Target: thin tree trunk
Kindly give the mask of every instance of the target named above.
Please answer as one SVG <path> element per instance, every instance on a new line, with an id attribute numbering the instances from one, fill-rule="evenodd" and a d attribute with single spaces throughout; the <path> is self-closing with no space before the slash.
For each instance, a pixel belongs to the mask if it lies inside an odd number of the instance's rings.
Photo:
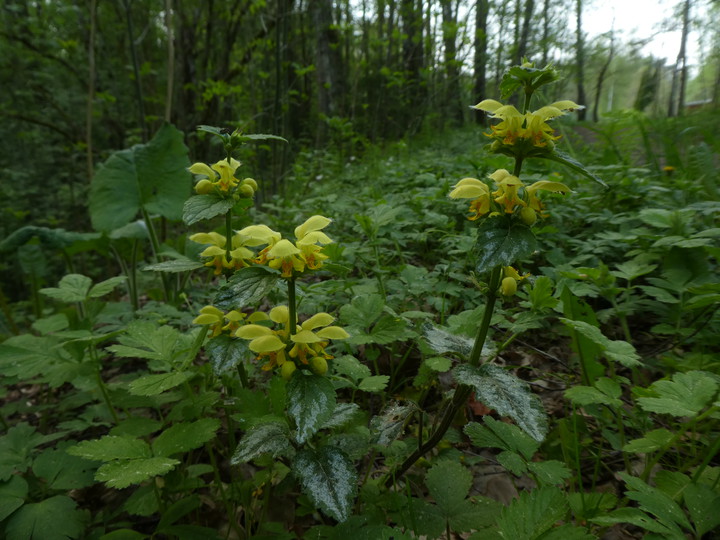
<path id="1" fill-rule="evenodd" d="M 576 49 L 577 75 L 577 84 L 578 104 L 583 105 L 586 103 L 586 97 L 584 85 L 584 43 L 582 27 L 582 0 L 576 0 Z M 578 119 L 583 122 L 586 118 L 586 113 L 587 109 L 580 109 L 578 112 Z"/>
<path id="2" fill-rule="evenodd" d="M 341 64 L 338 33 L 333 24 L 332 15 L 332 0 L 315 0 L 311 3 L 312 19 L 316 34 L 316 54 L 318 106 L 318 112 L 328 118 L 340 115 L 340 99 L 342 95 Z M 326 122 L 320 122 L 318 132 L 318 144 L 324 144 L 328 134 Z"/>
<path id="3" fill-rule="evenodd" d="M 164 118 L 166 122 L 171 123 L 174 89 L 174 69 L 175 65 L 174 42 L 173 17 L 173 0 L 166 0 L 165 5 L 165 23 L 167 35 L 167 77 L 166 94 L 165 113 Z"/>
<path id="4" fill-rule="evenodd" d="M 461 125 L 463 121 L 463 113 L 460 94 L 459 73 L 459 68 L 457 60 L 456 42 L 457 32 L 457 13 L 453 6 L 453 0 L 441 0 L 443 16 L 443 37 L 445 52 L 446 92 L 446 103 L 448 108 L 447 117 L 453 119 L 456 124 Z"/>
<path id="5" fill-rule="evenodd" d="M 97 0 L 90 0 L 90 31 L 88 47 L 88 85 L 86 115 L 86 153 L 88 181 L 91 181 L 94 175 L 93 142 L 93 106 L 95 94 L 96 71 L 95 66 L 95 47 L 97 23 L 96 18 Z"/>
<path id="6" fill-rule="evenodd" d="M 543 22 L 542 29 L 542 40 L 541 44 L 542 50 L 542 65 L 543 67 L 548 65 L 549 58 L 550 38 L 550 0 L 544 0 L 543 7 L 543 13 L 542 18 Z"/>
<path id="7" fill-rule="evenodd" d="M 515 59 L 514 64 L 520 64 L 527 53 L 527 46 L 529 38 L 530 26 L 534 9 L 534 0 L 526 0 L 524 9 L 522 25 L 522 30 L 521 30 L 515 51 Z"/>
<path id="8" fill-rule="evenodd" d="M 489 10 L 489 0 L 478 0 L 476 3 L 476 24 L 474 66 L 474 99 L 476 103 L 486 98 L 487 72 L 487 22 Z M 475 121 L 482 125 L 487 125 L 486 116 L 480 111 L 475 112 Z"/>
<path id="9" fill-rule="evenodd" d="M 602 88 L 607 71 L 614 57 L 614 32 L 611 31 L 610 38 L 610 49 L 606 61 L 602 66 L 598 75 L 596 84 L 594 105 L 593 108 L 593 122 L 597 123 L 599 119 L 599 111 Z"/>

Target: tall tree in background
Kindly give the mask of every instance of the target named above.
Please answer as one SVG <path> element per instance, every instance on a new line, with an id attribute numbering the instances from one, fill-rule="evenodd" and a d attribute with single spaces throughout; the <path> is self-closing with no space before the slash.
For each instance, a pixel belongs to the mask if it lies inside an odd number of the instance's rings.
<path id="1" fill-rule="evenodd" d="M 489 10 L 489 0 L 477 0 L 475 7 L 476 11 L 475 23 L 474 56 L 474 90 L 473 103 L 478 102 L 486 97 L 488 50 L 487 25 Z M 486 126 L 486 116 L 480 111 L 476 111 L 475 116 L 476 122 Z"/>
<path id="2" fill-rule="evenodd" d="M 514 49 L 513 64 L 520 64 L 522 60 L 527 54 L 527 49 L 535 3 L 534 0 L 526 0 L 524 5 L 521 29 L 518 34 L 516 30 L 516 37 L 517 37 Z M 518 0 L 517 4 L 519 12 L 520 3 Z M 515 23 L 519 23 L 518 17 Z"/>
<path id="3" fill-rule="evenodd" d="M 404 91 L 409 114 L 408 126 L 412 132 L 416 132 L 422 122 L 426 87 L 422 77 L 422 72 L 424 68 L 423 11 L 423 0 L 402 0 L 400 11 L 404 37 L 402 49 L 403 55 L 403 65 L 407 81 Z"/>
<path id="4" fill-rule="evenodd" d="M 456 43 L 458 31 L 457 12 L 457 4 L 452 0 L 441 0 L 442 12 L 442 31 L 445 55 L 446 93 L 445 91 L 446 98 L 445 102 L 447 110 L 447 117 L 452 119 L 455 124 L 462 124 L 463 120 L 463 113 L 460 86 L 460 76 L 459 63 L 457 59 L 457 45 Z"/>
<path id="5" fill-rule="evenodd" d="M 319 114 L 329 118 L 341 115 L 341 101 L 343 93 L 342 68 L 341 63 L 339 33 L 333 22 L 332 16 L 333 12 L 332 0 L 315 0 L 310 2 L 311 16 L 316 35 L 316 67 L 318 87 L 317 89 L 318 109 Z M 321 143 L 327 138 L 327 130 L 324 121 L 318 128 L 317 141 Z"/>
<path id="6" fill-rule="evenodd" d="M 584 48 L 584 38 L 582 28 L 582 11 L 583 7 L 582 0 L 576 0 L 576 67 L 577 89 L 577 103 L 583 106 L 586 102 L 586 97 L 584 85 L 585 55 Z M 586 113 L 587 109 L 580 109 L 578 112 L 578 119 L 583 122 L 586 118 Z"/>
<path id="7" fill-rule="evenodd" d="M 609 48 L 606 54 L 605 60 L 598 73 L 595 90 L 595 97 L 592 116 L 593 118 L 593 122 L 598 122 L 599 118 L 600 100 L 602 92 L 603 84 L 607 75 L 608 69 L 612 62 L 614 56 L 615 48 L 614 32 L 612 29 L 609 33 L 609 39 L 610 41 Z"/>
<path id="8" fill-rule="evenodd" d="M 685 93 L 687 82 L 687 58 L 686 56 L 688 32 L 689 34 L 691 1 L 685 0 L 682 9 L 682 28 L 680 48 L 672 74 L 672 78 L 671 89 L 668 108 L 668 116 L 672 117 L 682 112 L 685 104 Z"/>

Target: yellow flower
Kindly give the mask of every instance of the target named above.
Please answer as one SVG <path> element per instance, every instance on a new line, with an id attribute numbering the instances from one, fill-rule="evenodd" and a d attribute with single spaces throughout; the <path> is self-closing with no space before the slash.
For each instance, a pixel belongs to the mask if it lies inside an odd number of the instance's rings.
<path id="1" fill-rule="evenodd" d="M 290 352 L 290 356 L 296 357 L 304 364 L 308 363 L 308 357 L 314 357 L 333 358 L 324 351 L 329 339 L 345 339 L 351 336 L 342 328 L 338 326 L 328 326 L 334 321 L 334 317 L 327 313 L 321 312 L 311 317 L 300 325 L 300 330 L 295 334 L 291 336 L 291 341 L 295 343 Z M 316 332 L 316 328 L 322 328 Z"/>
<path id="2" fill-rule="evenodd" d="M 489 212 L 490 206 L 490 194 L 488 186 L 483 182 L 474 178 L 463 178 L 455 185 L 453 190 L 449 194 L 449 198 L 469 198 L 473 199 L 470 204 L 470 210 L 472 214 L 469 218 L 471 220 L 476 220 Z"/>
<path id="3" fill-rule="evenodd" d="M 330 224 L 332 220 L 323 216 L 315 215 L 296 228 L 294 232 L 297 239 L 296 246 L 300 251 L 300 257 L 310 269 L 315 270 L 320 268 L 324 260 L 328 259 L 328 256 L 322 253 L 322 246 L 334 242 L 326 234 L 320 231 Z"/>
<path id="4" fill-rule="evenodd" d="M 249 261 L 254 257 L 254 253 L 245 247 L 246 243 L 246 239 L 239 233 L 235 233 L 232 238 L 232 248 L 229 253 L 230 255 L 230 261 L 226 256 L 226 237 L 216 232 L 208 233 L 197 233 L 190 236 L 189 240 L 202 244 L 211 244 L 199 255 L 212 258 L 204 265 L 215 268 L 215 275 L 219 275 L 224 267 L 233 270 L 249 266 Z"/>
<path id="5" fill-rule="evenodd" d="M 569 193 L 572 191 L 567 186 L 559 182 L 543 180 L 534 183 L 525 189 L 528 197 L 528 203 L 529 207 L 537 212 L 542 217 L 547 217 L 547 215 L 543 213 L 544 207 L 543 203 L 537 198 L 536 193 L 538 191 L 547 191 L 563 193 Z"/>
<path id="6" fill-rule="evenodd" d="M 220 191 L 227 192 L 235 188 L 241 180 L 234 177 L 235 171 L 240 167 L 241 163 L 233 158 L 222 160 L 209 167 L 206 163 L 195 163 L 189 169 L 190 173 L 206 176 Z"/>
<path id="7" fill-rule="evenodd" d="M 208 325 L 212 332 L 210 337 L 215 337 L 224 331 L 234 332 L 239 327 L 240 322 L 247 316 L 243 313 L 233 310 L 225 314 L 220 310 L 214 306 L 208 305 L 200 309 L 200 315 L 193 320 L 193 324 Z M 224 321 L 228 321 L 226 325 Z"/>
<path id="8" fill-rule="evenodd" d="M 506 169 L 500 169 L 488 176 L 497 183 L 498 189 L 492 193 L 495 202 L 504 207 L 505 213 L 513 213 L 516 206 L 527 206 L 526 202 L 520 198 L 518 192 L 524 185 L 522 181 L 517 177 L 510 174 Z"/>

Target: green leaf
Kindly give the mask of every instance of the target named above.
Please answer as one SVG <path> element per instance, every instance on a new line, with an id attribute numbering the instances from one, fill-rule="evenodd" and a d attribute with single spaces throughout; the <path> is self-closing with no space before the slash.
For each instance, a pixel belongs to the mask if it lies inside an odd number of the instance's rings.
<path id="1" fill-rule="evenodd" d="M 562 492 L 557 487 L 541 487 L 528 492 L 522 492 L 519 498 L 503 509 L 497 523 L 503 538 L 523 540 L 537 539 L 552 528 L 556 522 L 564 518 L 567 510 L 567 502 Z"/>
<path id="2" fill-rule="evenodd" d="M 445 530 L 445 524 L 441 510 L 436 506 L 425 500 L 412 497 L 409 499 L 409 503 L 402 508 L 402 512 L 396 519 L 404 528 L 414 533 L 413 538 L 439 538 Z"/>
<path id="3" fill-rule="evenodd" d="M 144 210 L 151 214 L 158 214 L 170 220 L 177 221 L 181 219 L 183 204 L 190 194 L 190 174 L 187 170 L 189 163 L 182 133 L 166 123 L 149 143 L 136 145 L 131 148 L 114 153 L 98 169 L 91 183 L 89 198 L 89 208 L 93 229 L 101 231 L 111 231 L 119 228 L 134 220 L 140 210 Z"/>
<path id="4" fill-rule="evenodd" d="M 220 421 L 216 418 L 202 418 L 193 422 L 176 424 L 165 430 L 153 441 L 152 446 L 153 452 L 155 456 L 169 457 L 174 454 L 183 453 L 198 448 L 215 437 L 215 432 L 220 428 Z"/>
<path id="5" fill-rule="evenodd" d="M 373 343 L 383 345 L 413 337 L 414 333 L 409 329 L 405 320 L 385 313 L 372 327 L 368 332 L 351 329 L 350 332 L 351 336 L 346 342 L 359 345 Z"/>
<path id="6" fill-rule="evenodd" d="M 109 487 L 118 489 L 122 489 L 134 484 L 137 484 L 156 476 L 161 476 L 172 470 L 176 465 L 181 464 L 179 460 L 163 457 L 152 457 L 148 458 L 140 459 L 116 460 L 102 465 L 97 471 L 95 476 L 96 480 L 103 482 Z"/>
<path id="7" fill-rule="evenodd" d="M 84 275 L 74 274 L 68 274 L 61 279 L 57 288 L 42 288 L 39 292 L 54 299 L 69 303 L 82 302 L 87 299 L 88 293 L 92 284 L 92 279 Z"/>
<path id="8" fill-rule="evenodd" d="M 204 263 L 183 257 L 177 259 L 160 262 L 161 263 L 147 265 L 142 268 L 143 271 L 148 271 L 174 273 L 189 272 L 204 267 Z"/>
<path id="9" fill-rule="evenodd" d="M 130 324 L 127 328 L 127 333 L 118 338 L 119 344 L 110 346 L 106 349 L 118 356 L 132 358 L 141 358 L 158 361 L 159 366 L 151 363 L 151 367 L 158 368 L 158 367 L 167 368 L 175 363 L 177 359 L 189 349 L 195 337 L 192 333 L 181 333 L 176 329 L 166 325 L 158 327 L 156 323 L 148 321 L 138 321 Z"/>
<path id="10" fill-rule="evenodd" d="M 653 452 L 662 448 L 669 444 L 673 437 L 673 433 L 663 428 L 647 432 L 642 438 L 633 440 L 626 444 L 622 449 L 624 452 L 635 453 L 646 453 Z"/>
<path id="11" fill-rule="evenodd" d="M 494 525 L 501 510 L 502 506 L 499 502 L 485 497 L 475 497 L 471 500 L 465 500 L 459 503 L 456 507 L 452 509 L 452 514 L 448 517 L 450 524 L 452 530 L 463 532 L 474 530 L 480 530 Z M 481 538 L 488 538 L 488 536 L 481 536 Z"/>
<path id="12" fill-rule="evenodd" d="M 274 288 L 279 278 L 279 272 L 265 266 L 254 266 L 243 268 L 233 274 L 217 293 L 214 300 L 213 305 L 224 311 L 239 310 L 256 304 Z"/>
<path id="13" fill-rule="evenodd" d="M 5 526 L 5 540 L 63 540 L 80 538 L 84 530 L 83 515 L 76 507 L 75 501 L 69 497 L 62 495 L 58 495 L 36 503 L 29 503 L 24 505 L 9 518 Z"/>
<path id="14" fill-rule="evenodd" d="M 682 510 L 674 500 L 658 489 L 647 484 L 642 480 L 620 471 L 618 474 L 626 483 L 629 489 L 625 494 L 629 499 L 637 501 L 641 510 L 648 512 L 656 516 L 660 522 L 664 525 L 680 534 L 679 525 L 691 530 L 691 526 Z"/>
<path id="15" fill-rule="evenodd" d="M 635 349 L 631 344 L 625 341 L 615 340 L 611 340 L 604 336 L 598 327 L 582 321 L 577 321 L 564 318 L 560 318 L 560 322 L 573 329 L 600 347 L 604 356 L 610 360 L 617 362 L 627 367 L 637 367 L 641 365 L 640 358 Z"/>
<path id="16" fill-rule="evenodd" d="M 670 210 L 655 208 L 645 208 L 640 210 L 639 217 L 643 222 L 649 225 L 660 228 L 672 228 L 676 218 L 676 213 Z"/>
<path id="17" fill-rule="evenodd" d="M 604 526 L 610 526 L 619 523 L 628 523 L 652 532 L 655 532 L 666 536 L 669 538 L 680 540 L 686 538 L 677 528 L 670 528 L 647 514 L 638 508 L 626 507 L 615 510 L 609 514 L 602 516 L 595 517 L 590 519 L 591 522 Z"/>
<path id="18" fill-rule="evenodd" d="M 304 492 L 309 496 L 313 504 L 329 516 L 341 522 L 346 520 L 350 515 L 357 489 L 357 475 L 352 463 L 342 451 L 329 445 L 318 450 L 306 449 L 298 453 L 292 467 L 293 472 L 299 479 Z"/>
<path id="19" fill-rule="evenodd" d="M 609 187 L 602 179 L 587 169 L 581 163 L 570 156 L 556 149 L 553 152 L 536 156 L 560 163 L 594 181 L 598 183 L 605 188 Z"/>
<path id="20" fill-rule="evenodd" d="M 485 219 L 478 229 L 477 239 L 474 252 L 477 256 L 475 269 L 477 273 L 484 273 L 498 266 L 509 266 L 527 257 L 535 251 L 537 243 L 535 236 L 529 227 L 513 222 L 508 223 L 505 219 L 497 217 Z"/>
<path id="21" fill-rule="evenodd" d="M 572 476 L 572 471 L 565 466 L 565 464 L 557 460 L 548 460 L 544 461 L 527 463 L 528 470 L 536 476 L 540 485 L 559 485 Z"/>
<path id="22" fill-rule="evenodd" d="M 88 294 L 88 298 L 98 298 L 110 293 L 119 285 L 123 283 L 127 280 L 126 276 L 116 276 L 96 284 L 91 288 Z"/>
<path id="23" fill-rule="evenodd" d="M 459 353 L 465 356 L 469 356 L 474 344 L 474 340 L 468 337 L 455 335 L 443 328 L 430 324 L 425 324 L 423 327 L 423 336 L 430 347 L 436 354 L 443 354 L 449 352 Z"/>
<path id="24" fill-rule="evenodd" d="M 50 488 L 60 490 L 80 489 L 92 485 L 95 467 L 82 458 L 70 454 L 65 450 L 73 443 L 59 443 L 56 448 L 48 448 L 35 458 L 32 468 L 34 474 L 45 480 Z"/>
<path id="25" fill-rule="evenodd" d="M 282 141 L 287 143 L 288 141 L 284 138 L 279 136 L 267 134 L 243 134 L 238 136 L 241 141 L 251 140 L 253 141 L 268 140 L 277 140 Z"/>
<path id="26" fill-rule="evenodd" d="M 360 407 L 355 403 L 337 403 L 332 415 L 321 427 L 321 429 L 325 429 L 341 427 L 355 418 L 360 412 Z"/>
<path id="27" fill-rule="evenodd" d="M 307 441 L 331 416 L 335 408 L 336 400 L 335 391 L 332 384 L 326 377 L 313 374 L 306 375 L 302 372 L 295 375 L 287 385 L 288 399 L 288 413 L 295 422 L 296 426 L 296 440 L 301 444 Z"/>
<path id="28" fill-rule="evenodd" d="M 232 197 L 223 197 L 218 194 L 195 195 L 186 200 L 183 207 L 183 214 L 182 218 L 185 224 L 189 226 L 203 220 L 209 220 L 217 216 L 226 214 L 234 206 L 235 202 Z"/>
<path id="29" fill-rule="evenodd" d="M 455 509 L 468 495 L 472 482 L 472 475 L 467 469 L 457 462 L 448 461 L 444 460 L 431 467 L 426 476 L 425 482 L 431 496 L 435 501 L 443 513 L 446 519 L 453 514 Z"/>
<path id="30" fill-rule="evenodd" d="M 143 376 L 131 382 L 128 386 L 131 394 L 142 396 L 154 396 L 180 385 L 195 376 L 193 372 L 173 372 L 169 373 L 154 374 Z"/>
<path id="31" fill-rule="evenodd" d="M 74 244 L 85 242 L 89 243 L 100 238 L 101 235 L 97 233 L 82 233 L 67 231 L 61 228 L 52 228 L 33 226 L 26 226 L 11 232 L 0 244 L 0 253 L 7 253 L 14 252 L 35 238 L 37 238 L 44 249 L 57 250 L 68 248 Z"/>
<path id="32" fill-rule="evenodd" d="M 645 411 L 663 414 L 669 414 L 677 417 L 694 416 L 709 404 L 717 391 L 718 384 L 712 376 L 702 371 L 690 371 L 686 373 L 676 373 L 673 377 L 672 381 L 664 380 L 657 381 L 651 385 L 650 391 L 658 397 L 645 397 L 636 400 Z"/>
<path id="33" fill-rule="evenodd" d="M 67 453 L 73 456 L 77 456 L 88 460 L 104 462 L 121 459 L 127 459 L 144 458 L 152 456 L 150 446 L 145 442 L 141 440 L 127 437 L 107 435 L 99 439 L 83 441 L 67 449 Z"/>
<path id="34" fill-rule="evenodd" d="M 582 406 L 597 404 L 602 404 L 614 407 L 621 407 L 623 402 L 619 399 L 621 395 L 621 389 L 618 383 L 606 377 L 603 377 L 595 381 L 594 386 L 590 387 L 586 386 L 574 386 L 565 391 L 565 397 L 571 400 L 574 404 Z"/>
<path id="35" fill-rule="evenodd" d="M 28 483 L 22 476 L 16 475 L 12 475 L 8 481 L 0 483 L 0 523 L 25 503 L 25 499 L 28 493 Z"/>
<path id="36" fill-rule="evenodd" d="M 287 425 L 277 422 L 268 422 L 255 425 L 247 432 L 240 441 L 231 459 L 231 464 L 236 465 L 249 462 L 258 457 L 265 454 L 270 454 L 273 458 L 282 455 L 286 455 L 291 452 L 293 448 L 289 438 L 289 431 Z"/>
<path id="37" fill-rule="evenodd" d="M 449 358 L 441 357 L 431 357 L 424 360 L 424 365 L 425 365 L 432 370 L 443 373 L 450 370 L 452 366 L 452 362 Z"/>
<path id="38" fill-rule="evenodd" d="M 396 402 L 390 402 L 380 415 L 373 417 L 370 423 L 370 428 L 375 443 L 384 446 L 390 445 L 400 434 L 409 416 L 418 409 L 413 403 L 403 404 Z"/>
<path id="39" fill-rule="evenodd" d="M 483 448 L 497 448 L 510 451 L 515 452 L 523 456 L 526 461 L 530 461 L 539 448 L 539 443 L 516 426 L 493 419 L 490 415 L 482 418 L 485 426 L 475 422 L 471 422 L 465 426 L 464 430 L 474 445 Z"/>
<path id="40" fill-rule="evenodd" d="M 527 383 L 499 367 L 491 364 L 485 364 L 478 367 L 463 365 L 456 367 L 453 373 L 457 382 L 471 386 L 475 389 L 476 399 L 487 406 L 495 409 L 500 415 L 510 417 L 529 435 L 538 442 L 542 442 L 547 432 L 547 425 L 546 414 L 540 401 L 529 389 Z"/>
<path id="41" fill-rule="evenodd" d="M 695 527 L 697 537 L 701 537 L 706 533 L 720 526 L 720 512 L 717 511 L 720 506 L 720 494 L 704 484 L 700 484 L 692 483 L 687 486 L 684 493 L 685 504 L 690 514 L 691 519 Z"/>
<path id="42" fill-rule="evenodd" d="M 376 376 L 372 376 L 362 379 L 358 385 L 358 389 L 363 391 L 370 392 L 379 392 L 385 389 L 389 382 L 389 376 L 385 375 L 380 375 Z"/>
<path id="43" fill-rule="evenodd" d="M 223 334 L 209 340 L 205 347 L 206 354 L 207 353 L 216 376 L 228 373 L 238 365 L 253 358 L 255 355 L 250 351 L 246 340 L 238 339 Z"/>
<path id="44" fill-rule="evenodd" d="M 616 265 L 617 270 L 611 272 L 611 274 L 629 281 L 636 279 L 636 278 L 649 273 L 656 269 L 658 265 L 651 265 L 642 263 L 635 260 L 632 260 Z"/>
<path id="45" fill-rule="evenodd" d="M 25 472 L 32 462 L 31 452 L 35 448 L 46 441 L 46 437 L 36 432 L 35 428 L 23 422 L 9 428 L 6 434 L 0 438 L 0 481 L 5 481 L 11 478 L 14 472 Z"/>
<path id="46" fill-rule="evenodd" d="M 369 294 L 354 297 L 350 304 L 343 305 L 340 309 L 340 319 L 343 325 L 361 329 L 370 327 L 371 325 L 383 312 L 385 305 L 384 299 L 379 294 Z"/>
<path id="47" fill-rule="evenodd" d="M 371 376 L 371 372 L 369 368 L 363 364 L 356 358 L 350 355 L 337 356 L 333 361 L 333 367 L 338 374 L 346 375 L 355 381 L 357 381 Z"/>

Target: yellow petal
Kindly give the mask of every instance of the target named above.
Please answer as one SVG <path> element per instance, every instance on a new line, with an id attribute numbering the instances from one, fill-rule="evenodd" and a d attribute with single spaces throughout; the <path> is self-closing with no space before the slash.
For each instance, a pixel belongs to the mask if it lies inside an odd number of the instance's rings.
<path id="1" fill-rule="evenodd" d="M 210 325 L 219 323 L 223 319 L 218 319 L 218 317 L 214 315 L 208 314 L 201 314 L 193 320 L 193 324 L 204 325 Z"/>
<path id="2" fill-rule="evenodd" d="M 495 110 L 493 116 L 500 118 L 504 118 L 523 117 L 520 113 L 514 106 L 510 105 L 505 105 Z"/>
<path id="3" fill-rule="evenodd" d="M 499 183 L 504 179 L 509 176 L 511 176 L 509 172 L 505 169 L 499 169 L 492 173 L 493 174 L 488 175 L 489 178 L 498 183 Z"/>
<path id="4" fill-rule="evenodd" d="M 464 178 L 456 184 L 454 188 L 449 195 L 450 198 L 477 198 L 489 194 L 489 189 L 485 183 L 477 179 L 471 178 Z"/>
<path id="5" fill-rule="evenodd" d="M 225 255 L 225 251 L 223 248 L 216 246 L 210 246 L 204 250 L 200 255 L 203 257 L 212 257 L 223 256 Z"/>
<path id="6" fill-rule="evenodd" d="M 325 339 L 345 339 L 351 336 L 342 328 L 338 326 L 328 326 L 316 332 L 318 337 Z"/>
<path id="7" fill-rule="evenodd" d="M 572 101 L 568 100 L 563 100 L 561 101 L 555 102 L 549 105 L 550 106 L 561 110 L 566 111 L 566 110 L 571 112 L 575 110 L 585 109 L 585 106 L 576 104 Z"/>
<path id="8" fill-rule="evenodd" d="M 330 224 L 333 220 L 320 215 L 315 215 L 306 220 L 303 224 L 295 228 L 295 235 L 297 239 L 301 239 L 310 232 L 321 230 Z"/>
<path id="9" fill-rule="evenodd" d="M 279 258 L 287 258 L 300 253 L 300 250 L 292 243 L 286 239 L 282 239 L 277 242 L 268 252 L 268 257 Z"/>
<path id="10" fill-rule="evenodd" d="M 265 321 L 269 320 L 269 318 L 267 314 L 261 311 L 260 311 L 252 313 L 248 316 L 248 320 L 249 322 L 254 323 L 260 321 Z"/>
<path id="11" fill-rule="evenodd" d="M 284 349 L 285 343 L 275 335 L 270 335 L 268 336 L 263 336 L 252 340 L 249 345 L 249 348 L 253 351 L 257 353 L 272 352 Z"/>
<path id="12" fill-rule="evenodd" d="M 232 310 L 225 315 L 225 318 L 229 321 L 236 322 L 240 321 L 245 318 L 246 315 L 244 313 L 236 311 L 237 310 Z"/>
<path id="13" fill-rule="evenodd" d="M 314 315 L 301 324 L 302 328 L 306 330 L 313 330 L 319 327 L 327 326 L 335 320 L 332 316 L 325 312 L 321 312 Z"/>
<path id="14" fill-rule="evenodd" d="M 216 232 L 211 232 L 209 233 L 197 233 L 190 236 L 189 239 L 194 242 L 202 244 L 212 244 L 221 247 L 225 246 L 226 241 L 226 237 Z"/>
<path id="15" fill-rule="evenodd" d="M 242 244 L 250 247 L 273 243 L 277 241 L 281 238 L 281 234 L 271 229 L 265 225 L 253 225 L 244 228 L 237 233 L 242 239 Z"/>
<path id="16" fill-rule="evenodd" d="M 196 163 L 189 167 L 189 171 L 194 174 L 198 174 L 207 176 L 208 178 L 212 180 L 216 179 L 217 175 L 207 164 L 203 163 Z"/>
<path id="17" fill-rule="evenodd" d="M 291 340 L 296 343 L 304 343 L 302 344 L 317 343 L 323 340 L 310 330 L 302 330 L 299 332 L 291 336 Z"/>
<path id="18" fill-rule="evenodd" d="M 565 114 L 561 109 L 551 106 L 545 106 L 538 110 L 533 112 L 532 115 L 542 120 L 547 120 L 552 119 Z"/>
<path id="19" fill-rule="evenodd" d="M 533 193 L 538 190 L 550 191 L 555 192 L 570 193 L 572 190 L 565 185 L 559 182 L 547 181 L 548 180 L 543 180 L 534 183 L 526 189 L 529 193 Z"/>
<path id="20" fill-rule="evenodd" d="M 328 244 L 334 242 L 326 234 L 320 231 L 311 231 L 301 238 L 299 237 L 298 241 L 296 242 L 297 246 L 302 246 L 316 244 L 318 243 L 323 245 Z"/>
<path id="21" fill-rule="evenodd" d="M 269 318 L 274 322 L 281 324 L 287 323 L 289 320 L 289 310 L 288 306 L 282 305 L 273 308 L 269 313 Z"/>
<path id="22" fill-rule="evenodd" d="M 268 327 L 255 324 L 249 324 L 240 327 L 236 332 L 235 336 L 245 339 L 255 339 L 264 336 L 268 336 L 273 335 L 272 330 Z"/>
<path id="23" fill-rule="evenodd" d="M 490 99 L 486 99 L 475 105 L 473 108 L 491 113 L 493 113 L 498 109 L 503 106 L 503 104 L 495 100 Z"/>

